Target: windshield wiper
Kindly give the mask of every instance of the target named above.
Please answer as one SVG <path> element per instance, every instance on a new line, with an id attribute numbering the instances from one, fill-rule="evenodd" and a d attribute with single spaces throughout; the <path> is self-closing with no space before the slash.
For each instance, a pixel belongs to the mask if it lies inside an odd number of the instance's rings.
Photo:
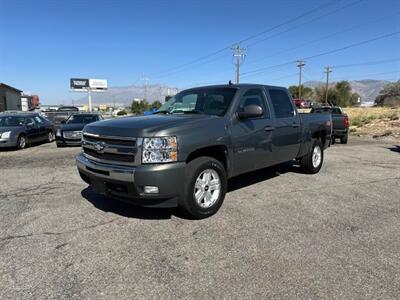
<path id="1" fill-rule="evenodd" d="M 167 114 L 171 114 L 169 111 L 165 110 L 159 110 L 153 113 L 154 114 L 162 114 L 160 113 Z"/>
<path id="2" fill-rule="evenodd" d="M 189 111 L 185 111 L 182 113 L 187 114 L 198 114 L 203 113 L 201 111 L 197 110 L 193 110 Z"/>

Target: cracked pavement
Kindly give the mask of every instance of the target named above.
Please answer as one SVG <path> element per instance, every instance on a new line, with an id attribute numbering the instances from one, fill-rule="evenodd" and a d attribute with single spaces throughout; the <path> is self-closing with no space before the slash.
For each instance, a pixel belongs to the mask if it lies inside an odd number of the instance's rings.
<path id="1" fill-rule="evenodd" d="M 265 169 L 229 180 L 229 194 L 218 214 L 206 220 L 194 221 L 183 219 L 172 209 L 144 209 L 113 201 L 93 193 L 79 177 L 74 164 L 74 158 L 80 148 L 56 148 L 54 144 L 43 144 L 20 151 L 0 151 L 0 299 L 55 298 L 59 299 L 206 298 L 283 298 L 365 299 L 369 298 L 398 299 L 400 295 L 400 164 L 399 141 L 377 141 L 352 137 L 347 145 L 333 145 L 325 154 L 325 164 L 318 175 L 303 175 L 290 165 Z"/>

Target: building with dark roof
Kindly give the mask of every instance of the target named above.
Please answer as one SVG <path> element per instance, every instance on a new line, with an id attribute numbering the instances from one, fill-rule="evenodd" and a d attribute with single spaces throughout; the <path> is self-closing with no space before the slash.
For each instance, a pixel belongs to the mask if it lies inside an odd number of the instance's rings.
<path id="1" fill-rule="evenodd" d="M 0 113 L 1 111 L 14 110 L 20 110 L 22 109 L 21 100 L 21 95 L 22 91 L 16 88 L 10 86 L 3 83 L 0 83 Z"/>

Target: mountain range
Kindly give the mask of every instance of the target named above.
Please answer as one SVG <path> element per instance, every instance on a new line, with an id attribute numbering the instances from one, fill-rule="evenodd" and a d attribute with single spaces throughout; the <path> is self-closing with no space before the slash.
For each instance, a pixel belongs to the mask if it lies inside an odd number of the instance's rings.
<path id="1" fill-rule="evenodd" d="M 135 98 L 137 100 L 145 98 L 150 102 L 157 100 L 163 103 L 166 95 L 175 95 L 180 89 L 176 87 L 173 87 L 160 84 L 147 85 L 146 89 L 143 85 L 134 85 L 115 87 L 110 87 L 107 91 L 100 93 L 92 93 L 92 100 L 95 105 L 104 104 L 113 105 L 113 103 L 118 106 L 129 106 Z M 389 83 L 389 81 L 381 80 L 366 79 L 366 80 L 349 81 L 353 91 L 357 93 L 361 96 L 362 106 L 368 106 L 373 105 L 375 99 L 385 84 Z M 308 81 L 304 83 L 304 85 L 312 88 L 325 85 L 325 83 L 321 81 Z M 77 104 L 87 104 L 87 96 L 85 96 L 74 102 Z M 334 85 L 335 81 L 329 84 Z"/>
<path id="2" fill-rule="evenodd" d="M 177 88 L 159 84 L 153 84 L 146 87 L 142 85 L 134 85 L 115 87 L 111 87 L 107 90 L 103 92 L 92 93 L 92 102 L 94 105 L 105 104 L 112 105 L 115 103 L 116 106 L 130 106 L 133 100 L 140 100 L 146 98 L 148 102 L 161 101 L 159 102 L 164 103 L 166 95 L 172 95 L 176 94 L 180 90 Z M 79 99 L 75 101 L 75 104 L 87 104 L 87 96 L 84 96 Z"/>

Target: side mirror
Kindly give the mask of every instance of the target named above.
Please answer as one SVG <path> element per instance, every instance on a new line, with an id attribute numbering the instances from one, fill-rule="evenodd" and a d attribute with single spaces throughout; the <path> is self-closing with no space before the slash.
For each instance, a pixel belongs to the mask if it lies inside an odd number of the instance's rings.
<path id="1" fill-rule="evenodd" d="M 254 118 L 261 117 L 263 114 L 263 110 L 261 106 L 257 105 L 248 105 L 244 107 L 243 111 L 241 111 L 237 113 L 239 118 L 242 119 Z"/>

